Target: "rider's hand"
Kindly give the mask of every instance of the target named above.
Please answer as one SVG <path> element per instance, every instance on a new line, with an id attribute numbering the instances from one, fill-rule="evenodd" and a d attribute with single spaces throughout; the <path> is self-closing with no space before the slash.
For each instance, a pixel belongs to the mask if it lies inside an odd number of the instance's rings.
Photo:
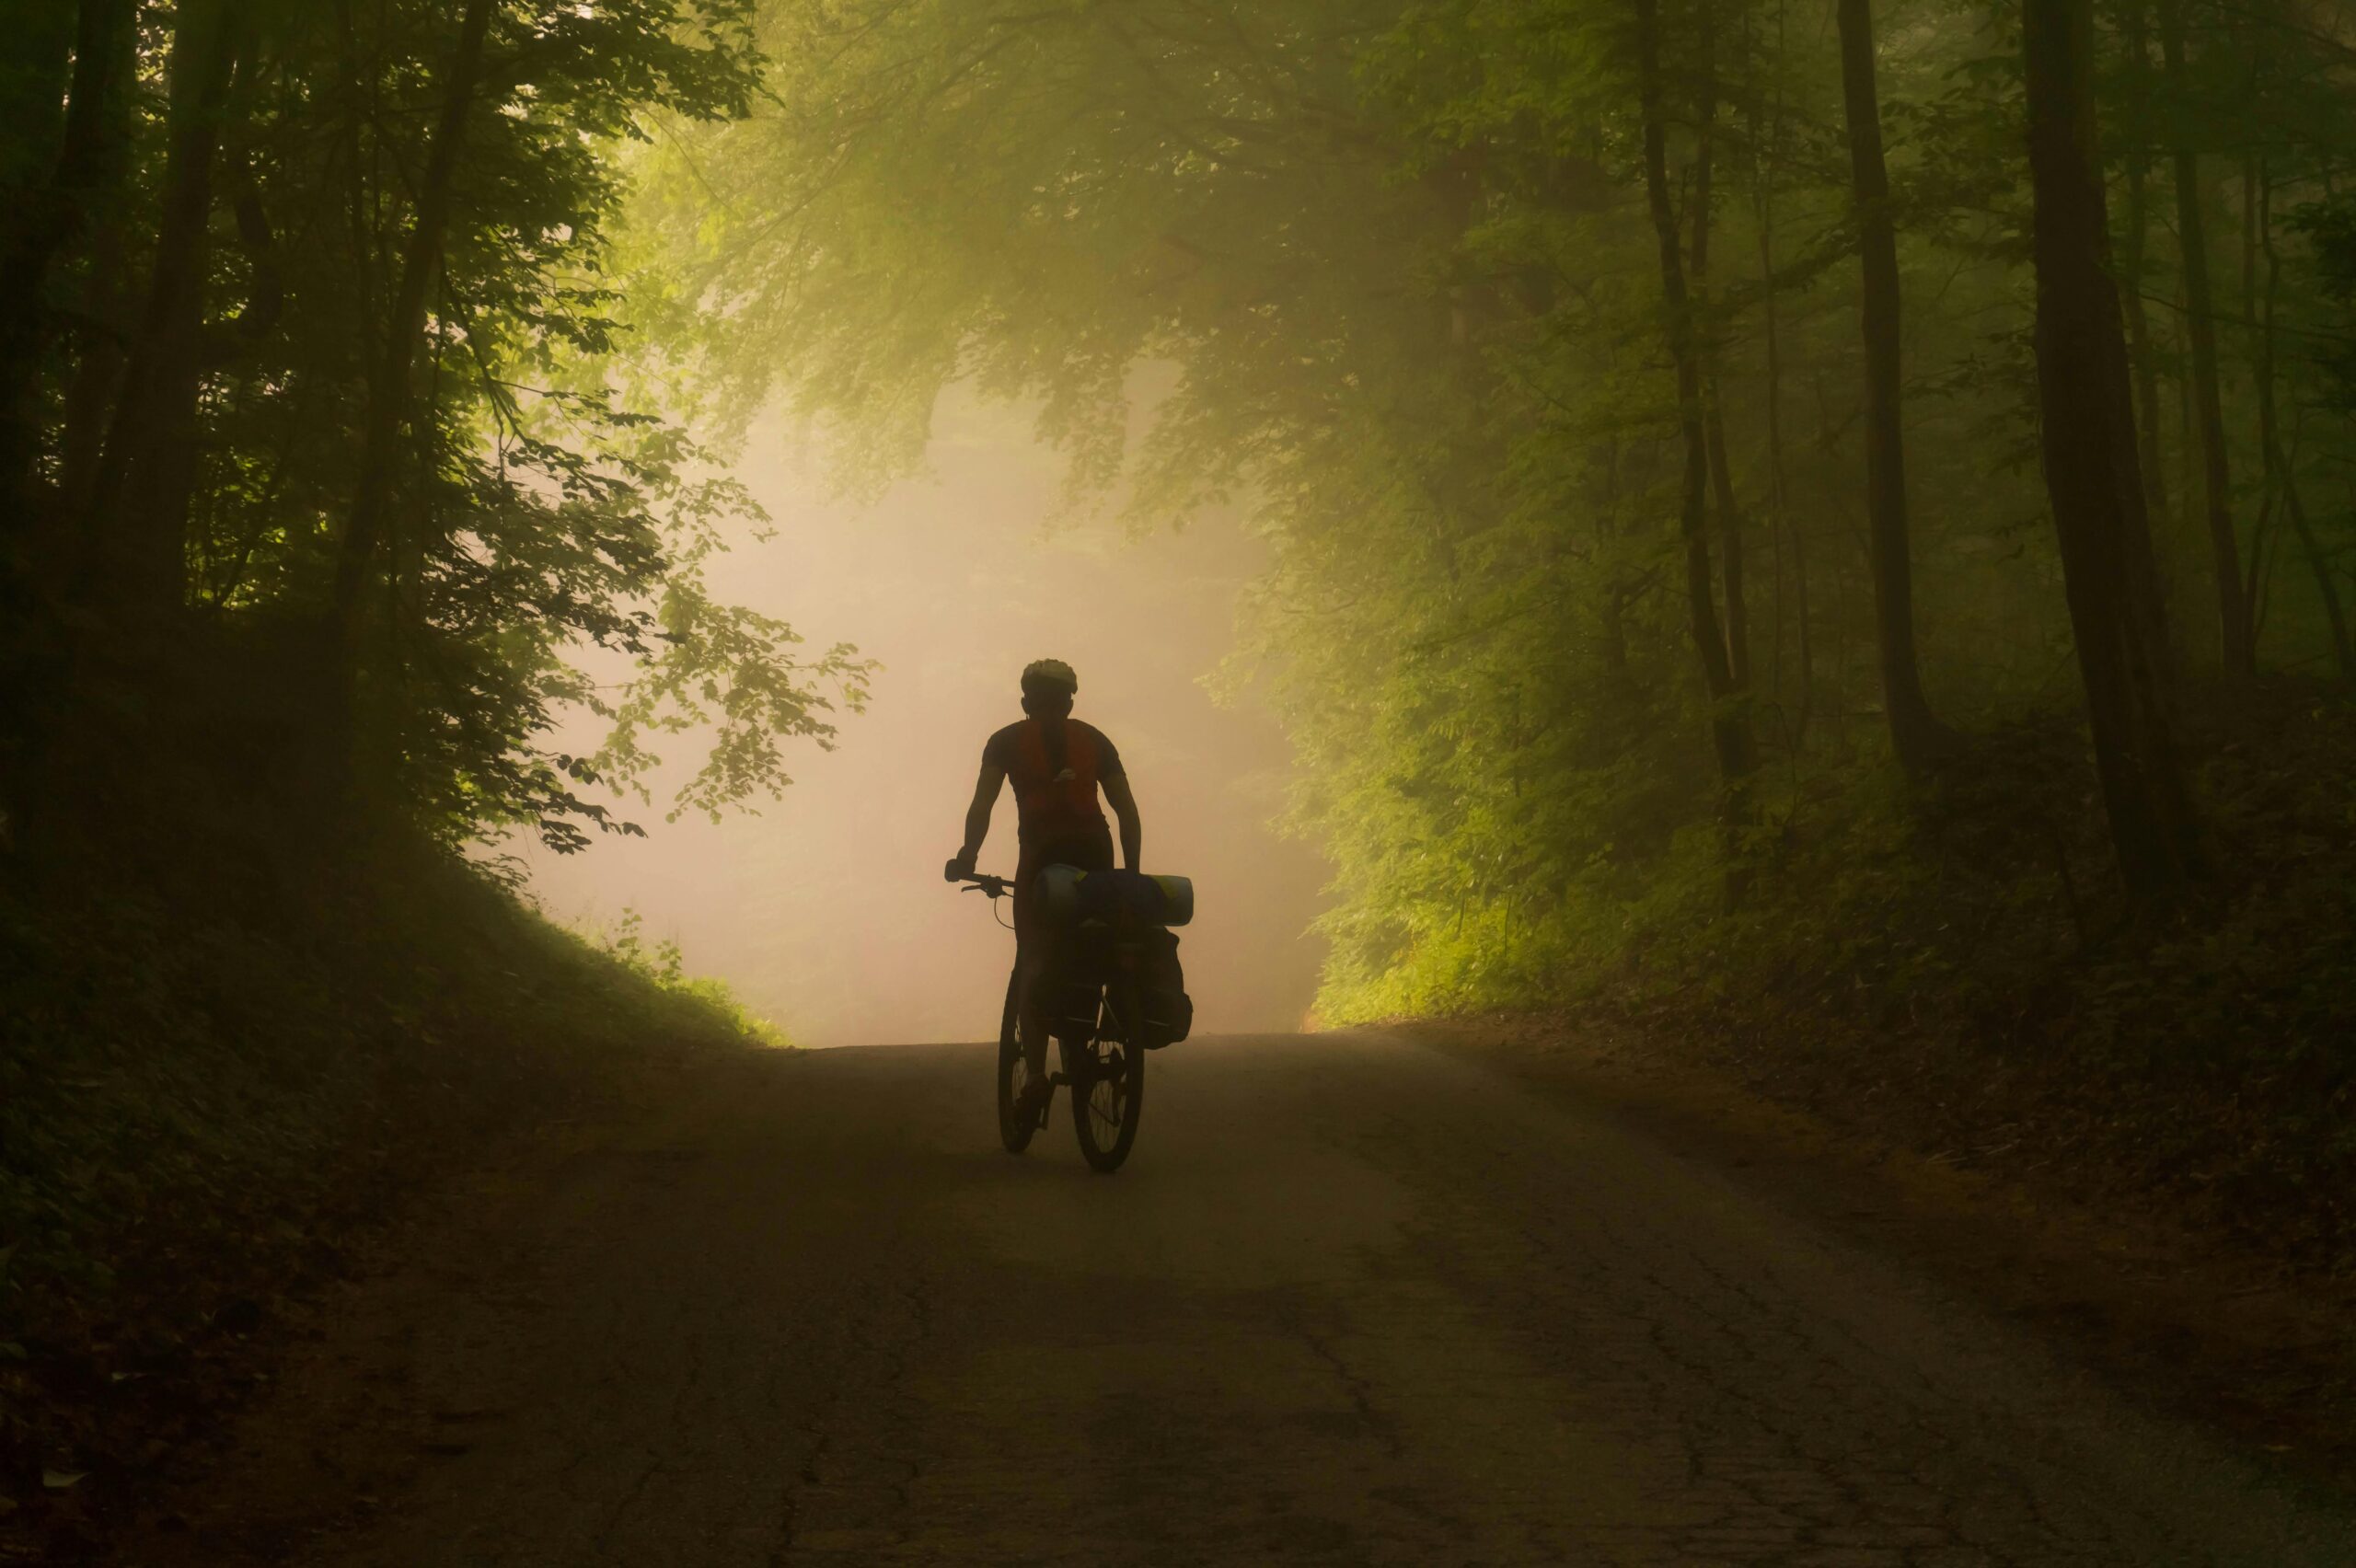
<path id="1" fill-rule="evenodd" d="M 974 855 L 962 849 L 950 859 L 944 869 L 944 881 L 954 882 L 968 879 L 974 875 Z"/>

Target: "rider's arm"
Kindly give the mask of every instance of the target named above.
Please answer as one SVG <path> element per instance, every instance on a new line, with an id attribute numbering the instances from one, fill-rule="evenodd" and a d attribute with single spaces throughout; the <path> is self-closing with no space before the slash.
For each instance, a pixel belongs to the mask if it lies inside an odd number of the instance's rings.
<path id="1" fill-rule="evenodd" d="M 1103 791 L 1113 809 L 1119 825 L 1122 851 L 1126 868 L 1134 872 L 1140 869 L 1141 836 L 1142 832 L 1140 815 L 1126 773 L 1107 777 L 1101 781 Z"/>
<path id="2" fill-rule="evenodd" d="M 987 836 L 995 802 L 1007 777 L 1004 768 L 986 759 L 981 767 L 974 797 L 966 813 L 964 841 L 958 859 L 969 871 Z"/>

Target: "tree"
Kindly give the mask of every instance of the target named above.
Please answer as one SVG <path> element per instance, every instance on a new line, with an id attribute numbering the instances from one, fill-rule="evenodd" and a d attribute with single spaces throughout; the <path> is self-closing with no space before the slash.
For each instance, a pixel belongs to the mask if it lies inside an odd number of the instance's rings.
<path id="1" fill-rule="evenodd" d="M 786 745 L 831 742 L 833 709 L 864 702 L 868 667 L 847 645 L 805 654 L 791 628 L 716 597 L 712 566 L 733 539 L 763 528 L 759 509 L 682 430 L 625 406 L 612 227 L 629 189 L 616 150 L 649 114 L 722 121 L 746 112 L 758 70 L 745 0 L 660 0 L 588 8 L 556 0 L 470 0 L 460 16 L 430 0 L 293 6 L 260 0 L 185 0 L 142 30 L 132 5 L 89 0 L 69 52 L 43 59 L 40 93 L 71 83 L 30 198 L 43 221 L 9 237 L 6 265 L 40 283 L 5 322 L 21 507 L 8 510 L 9 589 L 43 612 L 0 625 L 9 686 L 0 809 L 17 822 L 143 790 L 140 756 L 180 753 L 209 729 L 233 732 L 280 806 L 335 823 L 399 813 L 451 843 L 525 828 L 567 849 L 596 829 L 636 831 L 597 790 L 650 802 L 651 735 L 708 731 L 712 748 L 669 801 L 669 810 L 721 811 L 782 788 Z M 571 709 L 604 713 L 610 734 L 591 756 L 553 752 L 547 734 Z M 128 89 L 133 78 L 165 85 L 164 101 Z"/>
<path id="2" fill-rule="evenodd" d="M 2100 353 L 2126 363 L 2100 179 L 2034 171 L 2023 137 L 2020 60 L 1992 61 L 1977 14 L 1934 6 L 1877 41 L 1860 6 L 1820 39 L 1746 0 L 1168 0 L 1046 10 L 1012 0 L 765 0 L 772 90 L 748 123 L 670 136 L 647 154 L 654 288 L 631 308 L 677 352 L 667 365 L 734 409 L 776 393 L 835 443 L 846 476 L 872 482 L 918 459 L 937 397 L 953 386 L 1022 401 L 1069 455 L 1076 513 L 1103 503 L 1148 526 L 1210 503 L 1243 509 L 1267 551 L 1234 670 L 1262 681 L 1303 758 L 1295 821 L 1336 857 L 1333 996 L 1365 1009 L 1525 996 L 1556 970 L 1709 932 L 1731 862 L 1762 879 L 1882 809 L 1846 739 L 1875 710 L 1906 767 L 1954 747 L 1956 789 L 1904 792 L 1905 831 L 1935 837 L 1974 780 L 2055 711 L 2055 663 L 2079 657 L 2141 897 L 2201 869 L 2180 765 L 2154 525 L 2106 487 L 2177 456 L 2158 313 L 2139 330 L 2144 395 L 2118 461 Z M 2318 290 L 2286 250 L 2280 271 L 2276 511 L 2345 582 L 2346 530 L 2320 487 L 2350 445 L 2304 384 L 2291 345 L 2319 341 Z M 2264 81 L 2300 109 L 2264 166 L 2309 198 L 2356 132 L 2323 44 L 2277 29 Z M 2164 123 L 2203 148 L 2225 144 L 2220 52 L 2196 107 L 2123 52 L 2081 85 L 2137 128 L 2117 176 Z M 2275 592 L 2272 640 L 2329 658 L 2327 574 Z M 2220 382 L 2227 426 L 2263 420 L 2257 385 Z M 1988 724 L 1963 735 L 1936 723 L 1926 683 Z M 1792 386 L 1817 389 L 1811 439 L 1786 439 Z M 2171 293 L 2176 257 L 2145 251 L 2146 288 Z M 2108 348 L 2065 318 L 2108 308 Z M 1779 831 L 1727 833 L 1729 807 Z M 1916 647 L 1917 616 L 1951 646 Z"/>
<path id="3" fill-rule="evenodd" d="M 2256 639 L 2249 597 L 2244 584 L 2232 504 L 2229 455 L 2220 386 L 2213 297 L 2199 157 L 2178 120 L 2172 154 L 2177 225 L 2192 373 L 2191 395 L 2199 438 L 2204 519 L 2210 542 L 2222 662 L 2228 679 L 2246 680 L 2255 673 Z M 2180 104 L 2189 97 L 2181 0 L 2161 0 L 2162 56 L 2170 87 Z"/>
<path id="4" fill-rule="evenodd" d="M 1877 92 L 1870 0 L 1841 0 L 1837 9 L 1843 94 L 1862 269 L 1861 306 L 1865 338 L 1866 500 L 1877 640 L 1885 710 L 1894 752 L 1908 772 L 1920 775 L 1952 742 L 1934 718 L 1922 689 L 1915 635 L 1910 534 L 1908 530 L 1900 361 L 1900 286 Z"/>
<path id="5" fill-rule="evenodd" d="M 150 659 L 169 640 L 184 599 L 187 514 L 198 474 L 198 402 L 203 379 L 206 294 L 212 262 L 211 222 L 215 195 L 214 167 L 233 75 L 248 24 L 244 0 L 187 0 L 176 12 L 170 63 L 166 156 L 158 197 L 156 249 L 143 313 L 109 432 L 92 507 L 91 548 L 83 562 L 80 594 L 107 605 L 114 635 Z"/>
<path id="6" fill-rule="evenodd" d="M 2036 349 L 2043 460 L 2108 818 L 2120 874 L 2131 895 L 2148 905 L 2177 897 L 2200 869 L 2194 823 L 2175 749 L 2165 678 L 2165 629 L 2153 566 L 2117 291 L 2109 268 L 2107 215 L 2092 94 L 2093 20 L 2091 0 L 2023 0 L 2023 35 L 2030 169 L 2034 193 L 2033 251 L 2037 280 Z"/>
<path id="7" fill-rule="evenodd" d="M 444 79 L 442 104 L 433 129 L 388 319 L 365 326 L 366 403 L 358 481 L 337 557 L 331 609 L 336 629 L 336 718 L 330 728 L 330 745 L 350 747 L 353 683 L 359 675 L 363 594 L 373 572 L 392 496 L 393 472 L 409 414 L 413 363 L 425 325 L 429 292 L 435 280 L 451 216 L 453 190 L 474 101 L 493 6 L 491 0 L 468 0 Z"/>
<path id="8" fill-rule="evenodd" d="M 1712 706 L 1711 731 L 1730 819 L 1739 820 L 1748 813 L 1745 786 L 1756 765 L 1756 749 L 1715 608 L 1707 524 L 1708 462 L 1703 421 L 1700 353 L 1683 270 L 1681 239 L 1669 191 L 1657 0 L 1634 0 L 1635 52 L 1646 201 L 1657 241 L 1664 328 L 1675 374 L 1683 467 L 1679 512 L 1690 629 Z"/>

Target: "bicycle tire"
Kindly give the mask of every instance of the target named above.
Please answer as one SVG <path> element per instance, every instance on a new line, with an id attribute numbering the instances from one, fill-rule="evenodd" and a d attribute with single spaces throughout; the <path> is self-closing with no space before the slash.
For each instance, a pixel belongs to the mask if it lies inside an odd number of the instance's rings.
<path id="1" fill-rule="evenodd" d="M 1028 1079 L 1027 1063 L 1020 1040 L 1017 986 L 1020 971 L 1010 977 L 1002 1016 L 996 1073 L 999 1127 L 1003 1146 L 1011 1155 L 1025 1152 L 1038 1125 L 1034 1118 L 1017 1115 L 1017 1103 L 1020 1091 Z"/>
<path id="2" fill-rule="evenodd" d="M 1071 1095 L 1076 1136 L 1084 1159 L 1096 1173 L 1111 1174 L 1121 1167 L 1134 1146 L 1142 1107 L 1145 1052 L 1128 1041 L 1091 1042 L 1071 1054 L 1074 1066 Z M 1108 996 L 1106 1005 L 1123 1022 L 1138 1015 Z M 1099 1104 L 1100 1090 L 1110 1097 L 1109 1104 Z M 1109 1048 L 1110 1061 L 1099 1053 Z"/>

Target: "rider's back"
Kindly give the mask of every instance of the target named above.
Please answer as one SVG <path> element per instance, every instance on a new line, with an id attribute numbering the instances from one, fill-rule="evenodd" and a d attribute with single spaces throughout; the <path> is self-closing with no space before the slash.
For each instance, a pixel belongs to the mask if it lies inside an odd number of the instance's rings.
<path id="1" fill-rule="evenodd" d="M 1031 716 L 992 733 L 985 747 L 984 761 L 1003 769 L 1016 797 L 1021 838 L 1030 844 L 1103 835 L 1109 830 L 1097 797 L 1101 781 L 1122 776 L 1119 755 L 1110 740 L 1092 726 L 1078 719 Z"/>

